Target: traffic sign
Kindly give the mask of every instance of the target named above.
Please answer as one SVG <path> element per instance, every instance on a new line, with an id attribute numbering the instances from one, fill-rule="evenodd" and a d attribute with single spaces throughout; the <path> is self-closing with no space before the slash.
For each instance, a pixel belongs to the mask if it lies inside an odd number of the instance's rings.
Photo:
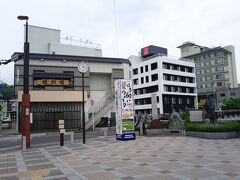
<path id="1" fill-rule="evenodd" d="M 91 104 L 92 107 L 94 104 L 94 100 L 92 98 L 90 102 Z"/>

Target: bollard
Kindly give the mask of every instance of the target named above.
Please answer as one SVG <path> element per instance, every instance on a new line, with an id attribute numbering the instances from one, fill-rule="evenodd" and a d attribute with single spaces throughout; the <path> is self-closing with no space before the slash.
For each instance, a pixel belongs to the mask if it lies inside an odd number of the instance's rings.
<path id="1" fill-rule="evenodd" d="M 104 138 L 107 139 L 107 129 L 104 129 Z"/>
<path id="2" fill-rule="evenodd" d="M 60 133 L 60 146 L 64 146 L 64 133 Z"/>
<path id="3" fill-rule="evenodd" d="M 142 137 L 144 132 L 143 131 L 143 125 L 144 125 L 142 121 L 141 121 L 139 126 L 140 128 L 140 134 Z"/>
<path id="4" fill-rule="evenodd" d="M 70 132 L 70 136 L 71 144 L 75 143 L 74 142 L 74 132 L 72 131 Z"/>
<path id="5" fill-rule="evenodd" d="M 26 136 L 22 136 L 22 150 L 25 151 L 26 151 Z"/>

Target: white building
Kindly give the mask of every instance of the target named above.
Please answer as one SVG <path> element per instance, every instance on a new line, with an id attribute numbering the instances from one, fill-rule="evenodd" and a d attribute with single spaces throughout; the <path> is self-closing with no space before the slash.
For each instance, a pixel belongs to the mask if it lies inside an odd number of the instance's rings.
<path id="1" fill-rule="evenodd" d="M 190 108 L 197 108 L 197 96 L 196 83 L 195 66 L 194 62 L 190 60 L 182 59 L 171 58 L 166 55 L 158 54 L 152 55 L 146 58 L 139 57 L 140 63 L 132 63 L 132 73 L 135 105 L 134 106 L 136 114 L 142 113 L 143 114 L 152 114 L 152 106 L 151 101 L 152 94 L 156 93 L 157 97 L 157 102 L 158 114 L 171 113 L 172 109 L 171 105 L 173 104 L 176 111 L 182 111 L 187 106 Z M 135 56 L 133 61 L 137 62 Z M 131 56 L 130 59 L 131 62 Z"/>

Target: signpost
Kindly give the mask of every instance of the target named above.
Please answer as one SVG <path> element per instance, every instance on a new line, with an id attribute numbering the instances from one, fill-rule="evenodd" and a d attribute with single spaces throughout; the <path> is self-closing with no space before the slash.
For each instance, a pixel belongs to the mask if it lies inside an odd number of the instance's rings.
<path id="1" fill-rule="evenodd" d="M 65 131 L 64 126 L 64 120 L 59 120 L 59 124 L 60 136 L 60 146 L 64 146 L 64 135 Z"/>
<path id="2" fill-rule="evenodd" d="M 82 73 L 82 103 L 83 101 L 82 110 L 83 111 L 82 114 L 83 112 L 82 118 L 83 134 L 83 144 L 85 144 L 85 117 L 84 102 L 84 72 L 85 74 L 88 70 L 88 66 L 85 62 L 81 62 L 77 67 L 79 72 Z"/>
<path id="3" fill-rule="evenodd" d="M 126 80 L 120 79 L 115 81 L 115 101 L 116 121 L 116 139 L 124 141 L 136 139 L 134 125 L 134 113 L 133 106 L 132 87 L 132 81 L 130 80 Z"/>

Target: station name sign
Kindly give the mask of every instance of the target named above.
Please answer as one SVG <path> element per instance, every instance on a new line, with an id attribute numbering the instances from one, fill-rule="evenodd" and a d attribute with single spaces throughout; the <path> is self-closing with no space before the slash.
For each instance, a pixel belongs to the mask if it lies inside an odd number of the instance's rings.
<path id="1" fill-rule="evenodd" d="M 42 86 L 69 86 L 69 80 L 65 80 L 51 79 L 40 79 L 42 80 L 37 80 L 37 85 Z"/>

